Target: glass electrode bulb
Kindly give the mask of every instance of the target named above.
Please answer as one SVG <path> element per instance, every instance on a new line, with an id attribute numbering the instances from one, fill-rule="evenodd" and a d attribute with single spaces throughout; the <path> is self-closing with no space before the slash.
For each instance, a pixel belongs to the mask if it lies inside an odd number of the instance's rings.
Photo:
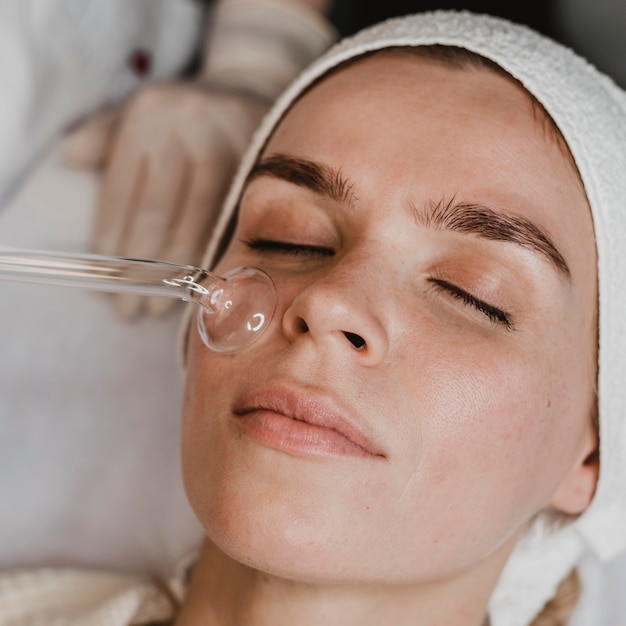
<path id="1" fill-rule="evenodd" d="M 222 276 L 201 268 L 158 261 L 91 254 L 68 253 L 40 250 L 27 250 L 0 246 L 0 279 L 75 287 L 114 293 L 132 293 L 145 296 L 162 296 L 180 299 L 198 304 L 197 327 L 205 346 L 216 352 L 233 353 L 246 348 L 259 337 L 271 321 L 275 306 L 275 290 L 271 277 L 260 269 L 243 267 L 233 269 Z"/>
<path id="2" fill-rule="evenodd" d="M 275 293 L 273 283 L 269 275 L 257 268 L 240 267 L 229 271 L 218 281 L 214 279 L 207 293 L 203 298 L 197 314 L 197 326 L 200 336 L 207 347 L 217 352 L 226 353 L 236 352 L 250 345 L 270 323 L 275 307 Z"/>

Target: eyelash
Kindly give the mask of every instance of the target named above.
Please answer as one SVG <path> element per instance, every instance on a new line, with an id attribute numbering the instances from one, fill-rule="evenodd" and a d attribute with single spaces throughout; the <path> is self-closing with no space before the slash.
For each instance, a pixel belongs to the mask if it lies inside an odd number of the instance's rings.
<path id="1" fill-rule="evenodd" d="M 311 245 L 264 239 L 251 239 L 249 240 L 241 240 L 250 250 L 268 253 L 302 256 L 334 256 L 334 251 L 327 247 Z"/>
<path id="2" fill-rule="evenodd" d="M 514 330 L 510 315 L 500 309 L 481 300 L 453 284 L 441 279 L 429 278 L 431 284 L 467 305 L 472 307 L 484 315 L 493 322 L 503 326 L 508 330 Z M 241 241 L 251 250 L 268 253 L 302 256 L 334 256 L 334 250 L 325 247 L 264 239 L 250 239 Z"/>
<path id="3" fill-rule="evenodd" d="M 510 315 L 500 309 L 481 300 L 464 290 L 444 280 L 433 278 L 428 279 L 435 286 L 453 297 L 474 308 L 483 314 L 493 322 L 502 325 L 508 330 L 513 330 L 514 326 L 511 320 Z"/>

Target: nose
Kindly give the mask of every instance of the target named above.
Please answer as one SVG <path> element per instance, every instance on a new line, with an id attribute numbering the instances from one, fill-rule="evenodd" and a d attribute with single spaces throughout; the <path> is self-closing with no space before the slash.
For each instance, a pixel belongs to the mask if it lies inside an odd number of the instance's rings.
<path id="1" fill-rule="evenodd" d="M 360 363 L 373 366 L 383 360 L 388 350 L 388 336 L 382 316 L 384 307 L 376 299 L 382 294 L 373 280 L 365 281 L 362 270 L 357 276 L 350 268 L 333 267 L 323 276 L 315 278 L 298 291 L 283 315 L 282 326 L 285 337 L 291 342 L 307 338 L 323 348 L 356 355 Z"/>

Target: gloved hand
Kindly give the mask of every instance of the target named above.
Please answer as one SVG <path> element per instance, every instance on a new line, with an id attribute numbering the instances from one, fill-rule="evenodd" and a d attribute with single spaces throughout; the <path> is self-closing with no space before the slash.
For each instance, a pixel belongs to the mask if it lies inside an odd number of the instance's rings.
<path id="1" fill-rule="evenodd" d="M 266 109 L 265 105 L 249 98 L 216 92 L 194 83 L 148 84 L 124 106 L 104 113 L 76 131 L 65 143 L 65 157 L 74 164 L 90 167 L 104 166 L 93 228 L 91 250 L 98 254 L 161 260 L 184 264 L 198 265 L 213 221 L 247 141 Z M 122 294 L 116 297 L 118 311 L 127 318 L 143 310 L 155 314 L 167 311 L 177 301 L 164 298 L 144 298 L 130 294 Z"/>
<path id="2" fill-rule="evenodd" d="M 124 105 L 102 113 L 72 134 L 66 141 L 65 154 L 67 161 L 76 165 L 104 168 L 93 228 L 93 251 L 100 254 L 153 259 L 193 265 L 199 264 L 217 213 L 248 140 L 274 99 L 304 67 L 325 50 L 338 37 L 335 29 L 304 0 L 224 0 L 218 3 L 209 21 L 211 25 L 201 72 L 194 80 L 147 84 Z M 168 310 L 175 301 L 163 298 L 146 299 L 130 295 L 118 295 L 118 310 L 126 317 L 145 311 L 158 314 Z"/>

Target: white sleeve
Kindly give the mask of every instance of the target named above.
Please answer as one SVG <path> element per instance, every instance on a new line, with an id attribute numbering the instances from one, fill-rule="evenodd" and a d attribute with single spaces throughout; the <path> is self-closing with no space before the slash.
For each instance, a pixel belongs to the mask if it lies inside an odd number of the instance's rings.
<path id="1" fill-rule="evenodd" d="M 131 2 L 123 0 L 3 0 L 0 4 L 0 195 L 0 208 L 4 205 L 43 148 L 71 124 L 97 108 L 127 95 L 147 80 L 169 77 L 183 68 L 198 45 L 202 26 L 200 6 L 190 0 L 151 0 L 147 2 Z M 147 59 L 146 72 L 137 72 L 132 63 L 132 55 L 140 53 Z"/>

